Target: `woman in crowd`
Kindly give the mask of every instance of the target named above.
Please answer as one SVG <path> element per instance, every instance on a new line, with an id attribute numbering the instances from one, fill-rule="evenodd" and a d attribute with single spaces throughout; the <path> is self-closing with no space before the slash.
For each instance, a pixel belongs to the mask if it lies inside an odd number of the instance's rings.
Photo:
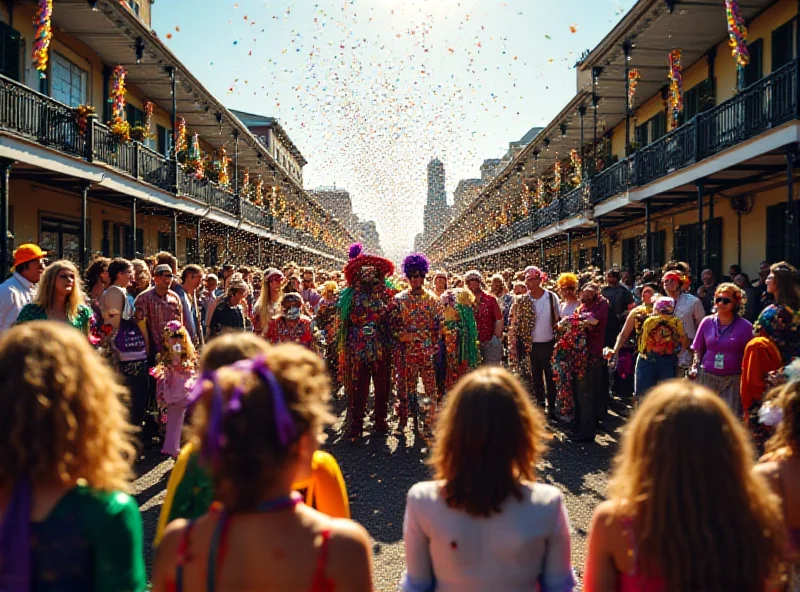
<path id="1" fill-rule="evenodd" d="M 784 520 L 788 535 L 784 558 L 786 566 L 784 573 L 785 585 L 784 589 L 793 592 L 800 590 L 800 458 L 798 454 L 800 450 L 800 362 L 796 361 L 786 369 L 788 383 L 771 391 L 762 410 L 761 420 L 771 425 L 776 431 L 766 444 L 766 453 L 760 460 L 755 469 L 756 473 L 766 477 L 775 492 L 782 499 Z"/>
<path id="2" fill-rule="evenodd" d="M 242 280 L 235 277 L 229 280 L 225 297 L 215 302 L 216 306 L 210 312 L 209 331 L 212 338 L 226 331 L 244 332 L 247 326 L 245 306 L 246 306 L 245 298 L 248 292 L 248 285 Z"/>
<path id="3" fill-rule="evenodd" d="M 131 318 L 134 312 L 133 305 L 127 292 L 128 287 L 132 280 L 134 271 L 131 262 L 123 258 L 115 258 L 109 263 L 108 268 L 109 285 L 98 300 L 101 318 L 116 330 L 119 326 L 121 320 Z"/>
<path id="4" fill-rule="evenodd" d="M 679 353 L 688 347 L 689 343 L 681 319 L 675 316 L 675 302 L 671 297 L 662 296 L 660 297 L 651 297 L 652 313 L 644 319 L 637 343 L 638 357 L 635 372 L 635 387 L 638 402 L 645 393 L 660 382 L 676 377 Z"/>
<path id="5" fill-rule="evenodd" d="M 266 355 L 221 368 L 198 383 L 191 439 L 207 461 L 216 494 L 221 506 L 193 521 L 179 520 L 169 525 L 159 547 L 153 577 L 153 591 L 162 592 L 168 590 L 291 590 L 372 592 L 370 539 L 364 528 L 346 519 L 333 519 L 301 503 L 302 497 L 292 493 L 292 485 L 310 462 L 324 425 L 333 419 L 328 410 L 329 382 L 322 359 L 294 343 L 271 347 Z"/>
<path id="6" fill-rule="evenodd" d="M 207 512 L 215 497 L 210 477 L 193 444 L 189 442 L 183 447 L 170 475 L 164 502 L 162 506 L 154 544 L 158 546 L 167 523 L 180 518 L 194 519 Z M 309 463 L 301 468 L 295 478 L 293 489 L 302 493 L 307 505 L 333 518 L 350 518 L 349 502 L 343 477 L 336 459 L 327 452 L 315 450 Z M 199 373 L 205 372 L 209 373 L 242 360 L 254 358 L 260 355 L 268 355 L 271 349 L 267 342 L 251 333 L 223 335 L 211 341 L 204 349 L 199 361 Z"/>
<path id="7" fill-rule="evenodd" d="M 742 407 L 740 393 L 742 366 L 745 348 L 752 337 L 752 324 L 740 316 L 743 306 L 743 292 L 733 283 L 723 283 L 716 288 L 714 296 L 715 312 L 701 321 L 692 345 L 694 356 L 691 375 L 697 375 L 699 383 L 718 393 L 737 417 L 742 417 Z"/>
<path id="8" fill-rule="evenodd" d="M 101 296 L 110 283 L 108 268 L 110 263 L 110 259 L 103 257 L 98 257 L 92 261 L 85 271 L 85 276 L 86 302 L 91 308 L 97 320 L 102 319 L 101 309 L 99 301 Z"/>
<path id="9" fill-rule="evenodd" d="M 767 292 L 774 297 L 774 302 L 762 311 L 754 325 L 754 335 L 767 337 L 773 341 L 781 353 L 784 366 L 800 355 L 800 281 L 796 269 L 787 262 L 780 262 L 770 266 L 770 272 L 766 280 Z"/>
<path id="10" fill-rule="evenodd" d="M 18 316 L 17 323 L 21 323 L 35 320 L 55 320 L 68 323 L 88 336 L 90 331 L 93 316 L 92 309 L 84 303 L 86 299 L 81 288 L 80 275 L 75 265 L 67 260 L 60 260 L 52 263 L 46 268 L 39 283 L 36 297 L 33 302 L 24 306 Z"/>
<path id="11" fill-rule="evenodd" d="M 262 285 L 259 297 L 254 306 L 254 331 L 260 335 L 266 332 L 273 317 L 280 313 L 281 287 L 284 277 L 283 273 L 279 270 L 275 268 L 271 268 L 264 271 Z"/>
<path id="12" fill-rule="evenodd" d="M 555 487 L 535 482 L 534 466 L 543 452 L 544 420 L 520 382 L 506 370 L 498 367 L 482 367 L 464 377 L 448 395 L 436 428 L 436 437 L 431 462 L 438 480 L 416 483 L 408 493 L 404 525 L 406 568 L 401 587 L 405 592 L 434 590 L 463 592 L 492 589 L 508 592 L 533 590 L 538 582 L 548 592 L 572 591 L 575 583 L 570 557 L 569 523 L 562 493 Z"/>
<path id="13" fill-rule="evenodd" d="M 33 322 L 12 328 L 0 340 L 0 433 L 6 435 L 0 439 L 0 586 L 3 590 L 44 592 L 69 591 L 116 591 L 143 592 L 147 586 L 143 552 L 141 516 L 137 502 L 125 493 L 133 476 L 131 464 L 136 455 L 122 400 L 126 394 L 108 367 L 80 334 L 55 322 Z"/>
<path id="14" fill-rule="evenodd" d="M 561 300 L 560 306 L 561 308 L 560 313 L 561 319 L 572 315 L 580 304 L 577 293 L 578 287 L 578 278 L 576 274 L 567 272 L 560 274 L 556 281 L 556 290 Z"/>
<path id="15" fill-rule="evenodd" d="M 590 531 L 584 586 L 585 592 L 725 590 L 763 591 L 774 574 L 782 552 L 783 526 L 779 500 L 770 491 L 766 481 L 753 473 L 753 451 L 743 428 L 719 396 L 705 388 L 681 379 L 656 386 L 646 397 L 627 428 L 609 486 L 609 499 L 596 508 Z"/>
<path id="16" fill-rule="evenodd" d="M 304 304 L 300 293 L 284 293 L 281 298 L 281 310 L 278 315 L 272 318 L 264 336 L 270 342 L 274 344 L 292 342 L 311 348 L 313 340 L 311 329 L 311 318 L 301 313 Z"/>
<path id="17" fill-rule="evenodd" d="M 150 269 L 143 259 L 135 259 L 130 262 L 133 267 L 133 275 L 132 280 L 128 287 L 128 293 L 134 301 L 136 296 L 151 286 L 151 278 Z"/>

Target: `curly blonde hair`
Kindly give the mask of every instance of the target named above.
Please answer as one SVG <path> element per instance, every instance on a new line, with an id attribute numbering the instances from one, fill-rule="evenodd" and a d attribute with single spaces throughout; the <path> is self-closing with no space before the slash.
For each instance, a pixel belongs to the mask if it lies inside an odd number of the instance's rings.
<path id="1" fill-rule="evenodd" d="M 443 495 L 449 507 L 462 510 L 470 515 L 487 517 L 499 512 L 503 501 L 511 495 L 519 501 L 522 497 L 520 480 L 533 480 L 535 476 L 534 466 L 546 449 L 544 420 L 540 411 L 534 407 L 525 389 L 517 378 L 501 367 L 483 367 L 463 377 L 448 396 L 436 426 L 436 438 L 429 464 L 435 469 L 436 479 L 444 480 Z"/>
<path id="2" fill-rule="evenodd" d="M 127 490 L 133 475 L 132 464 L 135 459 L 134 429 L 127 421 L 127 412 L 124 402 L 129 392 L 117 380 L 113 372 L 92 349 L 84 334 L 60 322 L 35 321 L 13 327 L 0 338 L 0 432 L 6 436 L 0 440 L 0 486 L 12 485 L 23 477 L 29 477 L 34 484 L 58 482 L 68 485 L 84 479 L 90 487 L 106 491 Z"/>
<path id="3" fill-rule="evenodd" d="M 609 499 L 613 501 L 617 519 L 631 519 L 638 551 L 637 568 L 644 573 L 664 577 L 666 590 L 760 590 L 776 568 L 783 546 L 783 517 L 779 499 L 771 491 L 767 482 L 753 472 L 753 450 L 744 428 L 716 393 L 686 380 L 671 380 L 660 384 L 650 391 L 626 428 L 609 485 Z M 747 553 L 741 552 L 744 540 L 747 545 Z"/>
<path id="4" fill-rule="evenodd" d="M 574 288 L 577 290 L 579 284 L 579 280 L 577 275 L 570 272 L 566 272 L 559 275 L 556 281 L 556 288 L 560 291 L 568 287 Z"/>
<path id="5" fill-rule="evenodd" d="M 724 292 L 728 292 L 733 296 L 733 300 L 735 300 L 735 307 L 734 309 L 740 316 L 744 314 L 745 307 L 747 300 L 746 295 L 742 289 L 730 282 L 726 282 L 718 285 L 715 290 L 714 296 L 715 298 Z"/>
<path id="6" fill-rule="evenodd" d="M 251 372 L 243 371 L 230 365 L 217 369 L 215 381 L 223 401 L 227 403 L 237 388 L 242 390 L 240 411 L 224 413 L 220 428 L 225 443 L 220 448 L 218 458 L 210 463 L 209 468 L 218 500 L 231 511 L 241 511 L 255 508 L 261 494 L 274 480 L 287 463 L 296 458 L 297 449 L 294 443 L 284 448 L 278 437 L 273 409 L 273 394 L 262 378 Z M 279 383 L 298 435 L 309 433 L 315 435 L 318 430 L 335 419 L 329 411 L 330 381 L 323 359 L 307 349 L 292 343 L 266 347 L 266 363 Z M 215 395 L 215 384 L 210 380 L 205 380 L 204 390 L 195 407 L 189 436 L 196 450 L 207 452 L 206 439 L 211 411 Z"/>

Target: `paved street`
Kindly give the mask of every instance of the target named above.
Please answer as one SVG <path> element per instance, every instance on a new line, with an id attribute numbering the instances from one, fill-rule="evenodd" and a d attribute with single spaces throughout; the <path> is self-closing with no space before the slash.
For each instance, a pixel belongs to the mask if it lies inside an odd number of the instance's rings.
<path id="1" fill-rule="evenodd" d="M 403 569 L 402 527 L 405 495 L 412 483 L 429 478 L 429 470 L 424 463 L 424 456 L 410 431 L 406 441 L 401 443 L 397 438 L 367 438 L 361 446 L 354 446 L 339 437 L 339 424 L 330 430 L 326 447 L 340 463 L 350 495 L 353 517 L 367 528 L 374 540 L 375 578 L 376 589 L 380 591 L 394 590 Z M 540 480 L 557 485 L 564 492 L 573 529 L 573 560 L 578 576 L 582 575 L 586 549 L 586 537 L 594 507 L 605 497 L 608 468 L 619 436 L 620 418 L 613 410 L 608 422 L 610 434 L 599 436 L 597 445 L 580 445 L 563 441 L 563 434 L 555 433 L 550 440 L 550 449 L 540 468 Z M 142 510 L 147 541 L 152 539 L 172 461 L 155 461 L 143 461 L 138 468 L 141 476 L 136 482 L 135 491 Z M 344 403 L 338 400 L 335 405 L 341 421 L 344 415 Z M 623 410 L 616 401 L 612 409 Z M 150 566 L 150 549 L 146 549 Z"/>

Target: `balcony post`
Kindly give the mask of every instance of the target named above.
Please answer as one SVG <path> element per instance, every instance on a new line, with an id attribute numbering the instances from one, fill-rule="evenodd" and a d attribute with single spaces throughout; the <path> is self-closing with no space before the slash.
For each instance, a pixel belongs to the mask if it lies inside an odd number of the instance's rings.
<path id="1" fill-rule="evenodd" d="M 596 260 L 594 263 L 595 266 L 603 270 L 604 264 L 604 252 L 602 240 L 602 229 L 601 220 L 598 218 L 596 222 L 596 247 L 597 253 Z"/>
<path id="2" fill-rule="evenodd" d="M 225 262 L 228 263 L 231 261 L 230 254 L 230 232 L 227 226 L 225 232 L 225 240 L 224 244 L 225 248 Z"/>
<path id="3" fill-rule="evenodd" d="M 787 147 L 786 156 L 787 188 L 787 204 L 786 215 L 784 221 L 785 227 L 784 232 L 787 239 L 784 243 L 784 261 L 796 262 L 795 241 L 794 200 L 793 196 L 794 186 L 795 149 L 797 148 L 797 144 L 791 144 Z"/>
<path id="4" fill-rule="evenodd" d="M 584 119 L 586 111 L 586 106 L 582 103 L 578 110 L 580 121 L 580 146 L 581 168 L 581 182 L 585 177 L 586 173 L 586 169 L 584 145 Z"/>
<path id="5" fill-rule="evenodd" d="M 103 81 L 103 100 L 102 121 L 108 122 L 111 118 L 110 84 L 113 70 L 110 66 L 104 64 L 102 73 Z"/>
<path id="6" fill-rule="evenodd" d="M 95 136 L 94 131 L 96 121 L 96 117 L 89 116 L 87 119 L 86 135 L 85 140 L 85 160 L 90 163 L 94 161 Z"/>
<path id="7" fill-rule="evenodd" d="M 174 192 L 177 196 L 179 192 L 179 170 L 177 148 L 177 95 L 176 74 L 174 66 L 168 66 L 166 69 L 167 74 L 169 75 L 171 87 L 172 107 L 171 117 L 172 129 L 172 159 L 174 164 L 173 179 Z"/>
<path id="8" fill-rule="evenodd" d="M 567 231 L 566 235 L 567 237 L 568 262 L 568 267 L 567 271 L 573 271 L 573 264 L 572 241 L 572 235 L 571 231 Z"/>
<path id="9" fill-rule="evenodd" d="M 711 225 L 714 218 L 714 194 L 709 192 L 708 199 L 708 215 L 707 230 L 704 237 L 705 241 L 704 245 L 705 263 L 704 262 L 705 267 L 711 267 L 711 250 L 710 235 Z"/>
<path id="10" fill-rule="evenodd" d="M 177 258 L 178 256 L 178 216 L 177 211 L 173 211 L 172 230 L 172 244 L 173 256 Z"/>
<path id="11" fill-rule="evenodd" d="M 89 182 L 84 182 L 81 187 L 81 205 L 79 239 L 79 248 L 81 269 L 85 269 L 88 265 L 87 239 L 88 239 L 87 225 L 88 205 L 88 196 L 91 185 Z"/>
<path id="12" fill-rule="evenodd" d="M 129 250 L 133 259 L 138 257 L 136 250 L 137 242 L 136 238 L 137 232 L 137 198 L 132 196 L 131 203 L 131 244 Z"/>
<path id="13" fill-rule="evenodd" d="M 704 257 L 704 250 L 705 238 L 703 212 L 704 198 L 704 184 L 703 180 L 699 180 L 696 184 L 698 203 L 698 249 L 695 263 L 696 265 L 696 278 L 697 280 L 702 272 Z"/>
<path id="14" fill-rule="evenodd" d="M 543 268 L 544 268 L 545 264 L 545 251 L 544 240 L 540 240 L 539 243 L 539 266 Z"/>
<path id="15" fill-rule="evenodd" d="M 262 243 L 261 238 L 259 235 L 257 238 L 257 256 L 258 266 L 261 267 L 262 265 Z"/>
<path id="16" fill-rule="evenodd" d="M 138 141 L 134 141 L 133 166 L 133 175 L 136 179 L 140 179 L 140 144 Z"/>
<path id="17" fill-rule="evenodd" d="M 646 264 L 647 268 L 652 270 L 653 264 L 653 257 L 651 225 L 651 200 L 648 198 L 645 202 L 645 227 L 646 225 L 645 234 L 646 258 Z"/>
<path id="18" fill-rule="evenodd" d="M 203 258 L 201 248 L 201 222 L 202 218 L 198 216 L 196 223 L 196 233 L 197 255 L 197 259 L 196 264 L 202 264 Z"/>
<path id="19" fill-rule="evenodd" d="M 233 133 L 234 141 L 234 154 L 233 163 L 234 169 L 233 173 L 234 189 L 234 194 L 238 197 L 240 192 L 239 183 L 239 166 L 238 162 L 239 156 L 239 131 L 235 129 Z"/>
<path id="20" fill-rule="evenodd" d="M 631 107 L 628 102 L 628 94 L 630 86 L 629 75 L 629 64 L 631 57 L 632 44 L 630 40 L 626 39 L 622 44 L 622 46 L 624 57 L 624 72 L 625 98 L 625 130 L 626 134 L 625 141 L 625 155 L 626 157 L 630 156 L 630 125 Z"/>
<path id="21" fill-rule="evenodd" d="M 8 247 L 9 243 L 8 236 L 10 230 L 9 225 L 10 180 L 10 173 L 13 165 L 13 161 L 5 159 L 0 159 L 0 280 L 5 280 L 9 267 L 11 253 Z"/>

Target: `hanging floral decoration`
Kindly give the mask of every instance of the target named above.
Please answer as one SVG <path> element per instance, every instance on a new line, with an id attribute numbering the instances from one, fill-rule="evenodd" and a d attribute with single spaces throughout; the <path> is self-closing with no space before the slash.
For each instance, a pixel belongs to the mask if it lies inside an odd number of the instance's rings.
<path id="1" fill-rule="evenodd" d="M 638 83 L 641 78 L 640 72 L 636 69 L 631 69 L 628 73 L 628 81 L 627 104 L 628 109 L 631 110 L 633 109 L 634 105 L 636 90 Z"/>
<path id="2" fill-rule="evenodd" d="M 79 105 L 75 110 L 75 117 L 79 133 L 81 136 L 85 136 L 88 130 L 88 119 L 96 116 L 96 111 L 94 107 L 90 105 Z"/>
<path id="3" fill-rule="evenodd" d="M 240 189 L 240 194 L 247 197 L 250 191 L 250 177 L 249 168 L 246 168 L 244 172 L 242 181 Z"/>
<path id="4" fill-rule="evenodd" d="M 256 182 L 254 194 L 252 200 L 253 203 L 258 206 L 263 206 L 263 192 L 264 184 L 263 179 L 259 176 Z"/>
<path id="5" fill-rule="evenodd" d="M 562 180 L 562 165 L 560 161 L 556 161 L 554 165 L 553 173 L 554 175 L 552 185 L 553 192 L 555 196 L 559 196 Z"/>
<path id="6" fill-rule="evenodd" d="M 199 134 L 195 133 L 192 137 L 191 145 L 185 163 L 186 171 L 197 179 L 204 179 L 204 168 L 203 157 L 199 143 Z"/>
<path id="7" fill-rule="evenodd" d="M 727 23 L 729 38 L 729 43 L 732 49 L 732 55 L 736 62 L 738 68 L 743 68 L 749 64 L 750 58 L 749 51 L 747 47 L 747 30 L 744 24 L 744 20 L 740 12 L 737 0 L 725 0 Z"/>
<path id="8" fill-rule="evenodd" d="M 572 170 L 571 181 L 574 186 L 579 186 L 582 181 L 582 159 L 579 151 L 573 148 L 570 152 L 570 162 Z"/>
<path id="9" fill-rule="evenodd" d="M 676 49 L 669 54 L 669 77 L 670 81 L 669 92 L 669 103 L 671 115 L 672 128 L 677 127 L 680 113 L 683 107 L 683 87 L 681 63 L 682 50 Z"/>
<path id="10" fill-rule="evenodd" d="M 218 181 L 221 186 L 226 187 L 230 186 L 230 180 L 228 172 L 228 167 L 231 159 L 227 155 L 226 148 L 222 147 L 219 152 L 219 159 L 218 163 L 219 169 L 219 177 Z"/>
<path id="11" fill-rule="evenodd" d="M 175 133 L 174 143 L 176 157 L 186 152 L 187 148 L 187 133 L 186 122 L 183 117 L 178 117 Z"/>
<path id="12" fill-rule="evenodd" d="M 120 143 L 129 142 L 131 129 L 129 124 L 125 117 L 125 112 L 126 100 L 125 96 L 126 90 L 126 80 L 127 72 L 120 64 L 114 68 L 113 74 L 114 82 L 110 94 L 109 101 L 112 105 L 112 119 L 110 123 L 110 129 L 112 136 Z"/>
<path id="13" fill-rule="evenodd" d="M 143 142 L 150 139 L 155 139 L 155 135 L 151 132 L 152 122 L 152 117 L 154 108 L 154 104 L 147 99 L 144 103 L 145 122 L 139 123 L 131 127 L 130 134 L 133 139 L 140 142 Z"/>
<path id="14" fill-rule="evenodd" d="M 53 8 L 53 0 L 39 0 L 38 7 L 33 21 L 35 28 L 35 37 L 33 45 L 33 55 L 32 60 L 34 68 L 39 72 L 39 77 L 43 79 L 46 77 L 46 72 L 49 56 L 49 48 L 52 37 L 52 27 L 51 23 Z"/>

